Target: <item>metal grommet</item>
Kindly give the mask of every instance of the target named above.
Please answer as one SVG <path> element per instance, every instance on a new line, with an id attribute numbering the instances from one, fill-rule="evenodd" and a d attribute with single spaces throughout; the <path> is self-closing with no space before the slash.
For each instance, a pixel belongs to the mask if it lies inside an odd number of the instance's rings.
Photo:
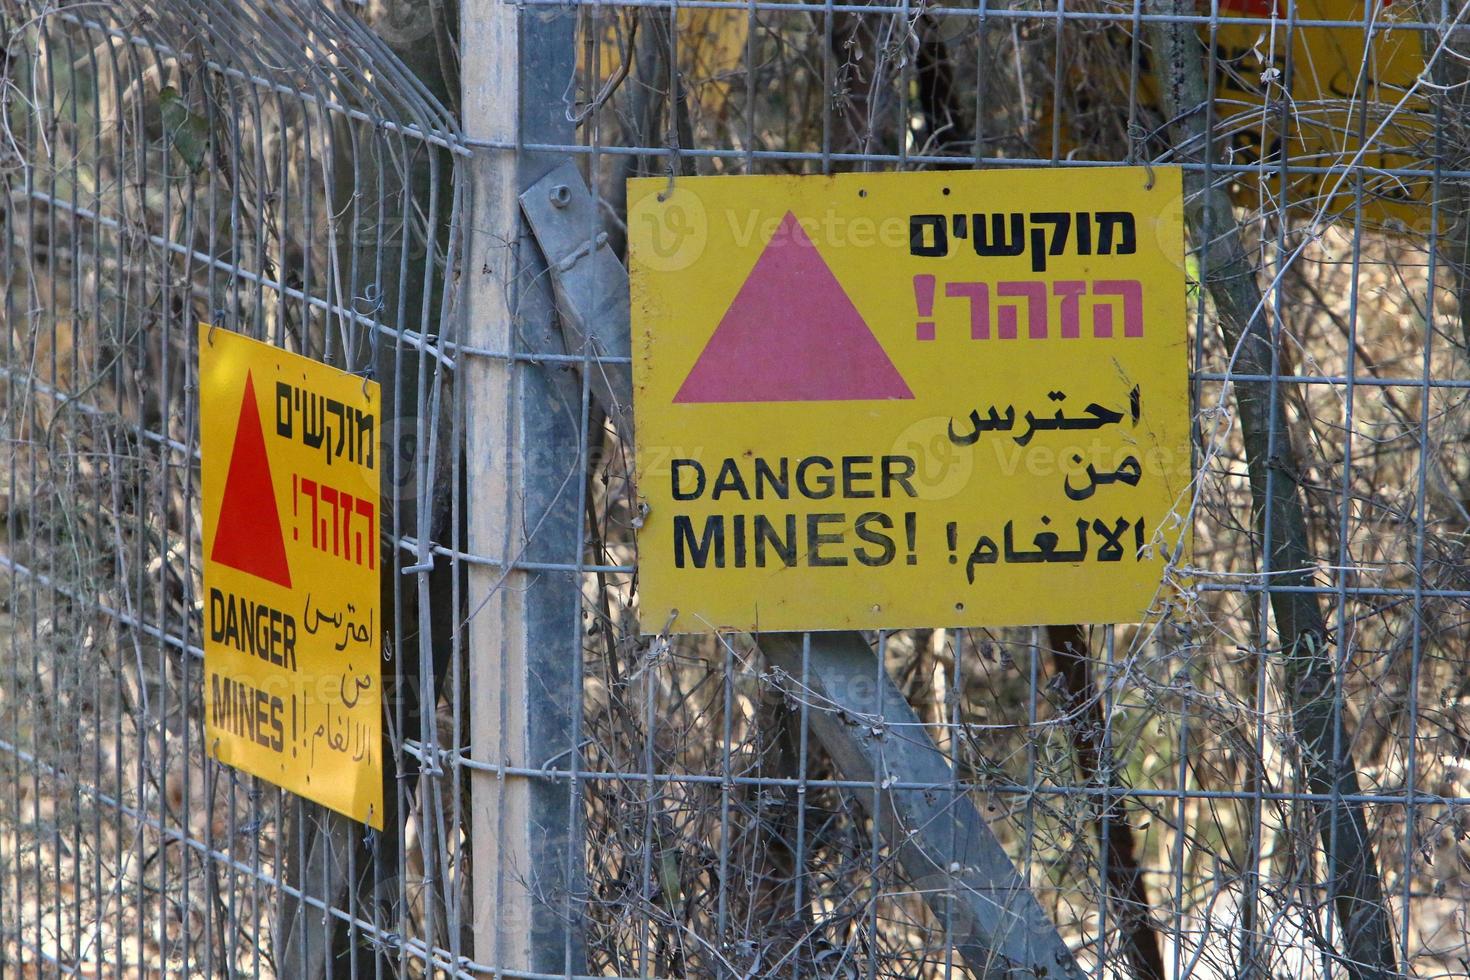
<path id="1" fill-rule="evenodd" d="M 207 341 L 210 346 L 214 346 L 214 341 L 215 333 L 228 315 L 228 311 L 222 307 L 213 309 L 210 327 L 207 337 Z"/>

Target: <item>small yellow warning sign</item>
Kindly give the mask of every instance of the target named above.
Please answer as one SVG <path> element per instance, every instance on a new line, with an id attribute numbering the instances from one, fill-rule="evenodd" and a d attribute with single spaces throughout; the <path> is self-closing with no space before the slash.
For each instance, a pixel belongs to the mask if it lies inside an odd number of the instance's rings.
<path id="1" fill-rule="evenodd" d="M 1100 168 L 804 177 L 725 177 L 630 181 L 630 255 L 639 494 L 646 510 L 638 540 L 642 626 L 647 631 L 794 630 L 1138 621 L 1158 596 L 1167 563 L 1183 547 L 1190 462 L 1181 182 L 1177 169 Z"/>
<path id="2" fill-rule="evenodd" d="M 208 324 L 199 326 L 201 494 L 204 530 L 204 622 L 206 730 L 211 756 L 374 827 L 383 829 L 380 572 L 379 385 Z"/>

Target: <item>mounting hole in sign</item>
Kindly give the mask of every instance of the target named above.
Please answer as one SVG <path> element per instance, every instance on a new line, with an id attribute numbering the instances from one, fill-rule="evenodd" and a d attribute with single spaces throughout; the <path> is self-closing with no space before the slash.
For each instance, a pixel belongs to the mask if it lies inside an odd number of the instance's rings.
<path id="1" fill-rule="evenodd" d="M 952 190 L 948 187 L 945 187 L 941 189 L 944 196 L 949 196 Z"/>
<path id="2" fill-rule="evenodd" d="M 956 602 L 955 607 L 956 611 L 963 612 L 965 607 L 963 602 Z"/>
<path id="3" fill-rule="evenodd" d="M 859 198 L 866 198 L 867 194 L 866 189 L 859 189 L 858 194 Z"/>

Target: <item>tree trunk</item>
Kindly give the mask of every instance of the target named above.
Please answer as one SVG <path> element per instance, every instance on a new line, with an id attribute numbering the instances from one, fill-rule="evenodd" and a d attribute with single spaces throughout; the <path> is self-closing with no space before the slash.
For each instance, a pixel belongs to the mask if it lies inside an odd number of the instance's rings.
<path id="1" fill-rule="evenodd" d="M 1246 457 L 1255 518 L 1263 538 L 1261 552 L 1270 573 L 1270 599 L 1285 662 L 1284 686 L 1311 793 L 1333 797 L 1315 804 L 1329 872 L 1327 890 L 1336 903 L 1344 962 L 1354 980 L 1385 978 L 1396 972 L 1396 955 L 1381 883 L 1362 803 L 1340 799 L 1360 794 L 1360 786 L 1340 708 L 1341 688 L 1322 610 L 1314 592 L 1286 590 L 1314 584 L 1316 560 L 1310 552 L 1299 492 L 1300 472 L 1279 403 L 1267 382 L 1235 381 L 1234 386 Z M 1235 355 L 1234 372 L 1244 375 L 1272 375 L 1274 349 L 1255 268 L 1246 256 L 1227 190 L 1196 169 L 1185 171 L 1185 217 L 1200 258 L 1201 275 L 1214 304 L 1224 344 Z M 1192 0 L 1149 0 L 1149 13 L 1177 19 L 1152 22 L 1154 58 L 1176 149 L 1191 148 L 1198 160 L 1217 161 L 1216 142 L 1223 136 L 1207 128 L 1206 52 L 1188 18 L 1196 14 Z"/>

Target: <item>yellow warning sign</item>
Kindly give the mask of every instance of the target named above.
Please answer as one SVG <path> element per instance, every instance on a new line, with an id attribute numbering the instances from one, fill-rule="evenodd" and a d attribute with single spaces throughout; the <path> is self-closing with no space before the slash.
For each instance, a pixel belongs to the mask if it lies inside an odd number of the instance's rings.
<path id="1" fill-rule="evenodd" d="M 800 177 L 721 177 L 630 181 L 630 253 L 639 495 L 645 508 L 638 544 L 644 631 L 791 630 L 1138 621 L 1157 599 L 1167 562 L 1187 538 L 1183 522 L 1191 472 L 1180 175 L 1175 169 L 1103 168 Z"/>
<path id="2" fill-rule="evenodd" d="M 227 330 L 199 326 L 199 366 L 206 726 L 212 756 L 380 830 L 383 826 L 380 572 L 379 385 Z"/>
<path id="3" fill-rule="evenodd" d="M 1229 136 L 1228 163 L 1262 169 L 1236 178 L 1240 192 L 1253 201 L 1264 193 L 1273 207 L 1285 207 L 1295 219 L 1346 213 L 1359 195 L 1355 173 L 1361 176 L 1365 221 L 1428 232 L 1433 126 L 1426 98 L 1408 95 L 1424 69 L 1420 31 L 1393 29 L 1398 20 L 1415 20 L 1416 5 L 1404 2 L 1377 4 L 1365 13 L 1364 0 L 1297 0 L 1289 22 L 1286 0 L 1225 0 L 1219 5 L 1224 16 L 1216 33 L 1216 131 Z M 1274 18 L 1277 24 L 1235 24 L 1240 18 Z M 1145 96 L 1156 103 L 1152 77 L 1147 77 Z M 1281 194 L 1283 172 L 1291 189 L 1288 197 Z M 1319 26 L 1322 21 L 1339 21 L 1345 26 Z M 1421 175 L 1395 173 L 1404 169 L 1424 171 Z M 1370 42 L 1366 28 L 1370 23 L 1375 29 Z"/>

